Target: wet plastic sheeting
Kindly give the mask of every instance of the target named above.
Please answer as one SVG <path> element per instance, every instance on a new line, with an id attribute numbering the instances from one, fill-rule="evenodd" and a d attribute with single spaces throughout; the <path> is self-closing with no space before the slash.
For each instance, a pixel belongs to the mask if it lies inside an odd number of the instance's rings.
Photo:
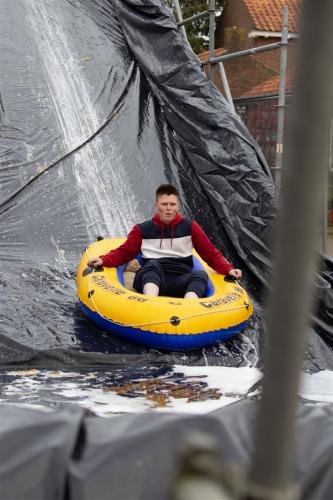
<path id="1" fill-rule="evenodd" d="M 138 500 L 148 500 L 155 498 L 162 500 L 170 498 L 171 487 L 179 469 L 183 452 L 190 440 L 199 443 L 198 434 L 204 435 L 210 445 L 216 446 L 217 463 L 236 466 L 246 471 L 253 456 L 253 431 L 255 422 L 256 404 L 249 401 L 243 401 L 214 412 L 209 416 L 142 415 L 113 418 L 111 422 L 88 417 L 85 420 L 85 445 L 79 458 L 71 463 L 69 485 L 70 498 L 74 500 L 87 500 L 96 495 L 99 500 L 134 498 Z M 333 484 L 331 480 L 333 445 L 333 418 L 332 407 L 312 407 L 299 407 L 296 424 L 297 434 L 297 451 L 294 478 L 300 488 L 302 500 L 326 500 L 333 496 Z M 323 433 L 327 436 L 327 440 L 322 439 Z"/>
<path id="2" fill-rule="evenodd" d="M 183 360 L 187 363 L 210 362 L 232 366 L 257 362 L 261 359 L 262 309 L 256 301 L 256 314 L 245 335 L 239 335 L 221 347 L 171 356 L 124 343 L 92 326 L 77 307 L 75 295 L 75 270 L 83 249 L 98 236 L 124 236 L 133 224 L 152 215 L 155 187 L 162 182 L 172 182 L 179 188 L 183 213 L 197 219 L 227 258 L 245 271 L 245 284 L 256 300 L 261 297 L 260 283 L 270 266 L 269 242 L 275 215 L 275 192 L 273 183 L 261 151 L 239 118 L 231 113 L 227 103 L 201 71 L 197 58 L 184 41 L 169 12 L 160 1 L 58 0 L 2 0 L 0 4 L 0 245 L 1 285 L 0 320 L 1 365 L 24 364 L 67 365 L 108 364 L 138 356 L 145 363 Z M 332 266 L 328 263 L 321 289 L 318 319 L 326 342 L 332 338 Z M 333 367 L 333 354 L 319 336 L 313 335 L 308 346 L 308 366 Z M 313 357 L 313 352 L 324 352 L 319 359 Z"/>
<path id="3" fill-rule="evenodd" d="M 305 500 L 325 500 L 332 497 L 333 493 L 332 471 L 333 463 L 333 409 L 332 405 L 324 406 L 300 406 L 297 410 L 297 415 L 295 424 L 296 430 L 296 445 L 294 478 L 300 489 L 300 499 Z M 246 400 L 212 413 L 211 416 L 220 421 L 221 425 L 219 440 L 226 460 L 233 464 L 237 463 L 241 467 L 247 468 L 251 462 L 254 451 L 253 432 L 255 425 L 257 407 L 256 403 Z"/>
<path id="4" fill-rule="evenodd" d="M 83 411 L 77 408 L 65 409 L 60 412 L 47 412 L 34 409 L 21 408 L 9 405 L 3 405 L 1 409 L 0 442 L 0 499 L 5 500 L 63 500 L 65 496 L 66 478 L 70 460 L 75 456 L 75 448 L 79 440 L 80 423 L 83 418 Z"/>
<path id="5" fill-rule="evenodd" d="M 322 257 L 322 273 L 316 277 L 316 289 L 318 305 L 314 322 L 317 330 L 328 345 L 333 349 L 333 257 Z"/>
<path id="6" fill-rule="evenodd" d="M 0 185 L 1 200 L 0 215 L 0 249 L 2 298 L 0 327 L 2 343 L 9 349 L 9 338 L 30 348 L 40 349 L 73 347 L 93 351 L 96 343 L 94 327 L 83 318 L 75 303 L 75 270 L 83 249 L 99 235 L 122 236 L 136 222 L 152 214 L 154 190 L 159 183 L 168 180 L 179 185 L 178 164 L 186 165 L 186 161 L 172 132 L 166 123 L 146 81 L 130 53 L 118 24 L 114 16 L 111 36 L 106 37 L 102 29 L 74 4 L 64 1 L 36 1 L 1 2 L 1 72 Z M 2 358 L 2 365 L 11 360 Z M 17 351 L 11 350 L 13 360 Z"/>
<path id="7" fill-rule="evenodd" d="M 131 379 L 135 373 L 175 364 L 213 364 L 257 366 L 261 361 L 263 307 L 260 303 L 260 286 L 270 266 L 269 241 L 275 217 L 275 189 L 262 153 L 239 118 L 231 113 L 227 103 L 203 74 L 197 59 L 183 40 L 168 10 L 158 0 L 1 0 L 0 11 L 0 366 L 73 367 L 116 367 Z M 246 332 L 219 346 L 183 353 L 163 353 L 123 342 L 93 326 L 80 311 L 75 296 L 75 271 L 82 251 L 97 236 L 123 236 L 133 224 L 152 215 L 155 186 L 167 180 L 179 188 L 183 213 L 196 219 L 230 260 L 245 270 L 245 283 L 255 299 L 255 315 Z M 111 498 L 153 498 L 167 498 L 170 477 L 176 469 L 181 438 L 189 428 L 209 434 L 220 445 L 226 459 L 247 465 L 252 453 L 253 404 L 236 404 L 206 417 L 183 417 L 163 414 L 123 416 L 107 420 L 84 416 L 80 409 L 66 409 L 50 413 L 7 405 L 2 405 L 0 432 L 0 493 L 6 500 Z M 328 464 L 332 451 L 332 410 L 328 406 L 302 407 L 298 417 L 299 443 L 296 473 L 306 500 L 331 498 L 333 494 Z M 318 284 L 319 306 L 315 320 L 322 337 L 309 330 L 306 344 L 305 367 L 310 370 L 333 369 L 333 353 L 329 345 L 333 337 L 333 263 L 327 258 Z M 65 492 L 65 475 L 69 486 Z"/>
<path id="8" fill-rule="evenodd" d="M 59 500 L 124 499 L 149 500 L 156 498 L 163 500 L 169 498 L 173 480 L 179 470 L 180 455 L 194 435 L 198 444 L 198 433 L 215 446 L 218 462 L 247 469 L 253 454 L 253 431 L 255 419 L 256 402 L 242 401 L 205 416 L 187 416 L 167 414 L 149 414 L 122 416 L 107 419 L 86 415 L 80 409 L 67 408 L 51 413 L 8 405 L 2 406 L 2 422 L 0 432 L 0 496 L 5 500 Z M 326 500 L 333 497 L 332 469 L 333 437 L 333 421 L 332 406 L 308 406 L 299 407 L 296 420 L 297 448 L 294 478 L 300 488 L 302 500 Z"/>
<path id="9" fill-rule="evenodd" d="M 96 498 L 129 499 L 165 499 L 170 497 L 171 478 L 176 472 L 176 458 L 182 447 L 184 436 L 192 432 L 204 432 L 215 440 L 219 433 L 219 423 L 210 417 L 143 414 L 139 416 L 116 417 L 111 421 L 98 421 L 94 418 L 87 418 L 85 424 L 86 440 L 83 452 L 79 460 L 71 464 L 69 484 L 70 497 L 74 499 L 88 500 L 96 495 L 96 484 L 100 485 Z"/>
<path id="10" fill-rule="evenodd" d="M 4 56 L 1 88 L 2 92 L 3 118 L 1 125 L 1 192 L 2 208 L 1 227 L 3 258 L 28 259 L 50 263 L 60 254 L 72 251 L 77 259 L 82 251 L 84 242 L 90 241 L 100 234 L 114 236 L 124 234 L 137 221 L 151 213 L 154 188 L 158 182 L 165 180 L 165 167 L 172 174 L 172 168 L 168 167 L 168 151 L 162 151 L 161 142 L 165 127 L 161 126 L 161 117 L 147 84 L 120 36 L 117 21 L 113 22 L 111 40 L 84 14 L 65 1 L 58 2 L 33 0 L 29 5 L 24 2 L 2 2 L 4 24 L 9 23 L 3 41 L 12 40 Z M 48 170 L 6 204 L 3 203 L 44 171 Z M 11 84 L 17 74 L 21 75 L 16 86 Z M 166 136 L 164 142 L 167 147 L 169 140 Z M 67 257 L 73 261 L 73 254 Z"/>

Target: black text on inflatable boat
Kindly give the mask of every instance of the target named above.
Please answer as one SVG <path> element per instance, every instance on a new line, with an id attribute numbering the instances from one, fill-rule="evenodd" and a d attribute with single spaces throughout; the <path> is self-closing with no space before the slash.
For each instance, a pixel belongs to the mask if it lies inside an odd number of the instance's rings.
<path id="1" fill-rule="evenodd" d="M 123 295 L 127 293 L 127 292 L 116 287 L 107 282 L 107 281 L 104 276 L 93 276 L 93 278 L 92 279 L 97 286 L 107 291 L 116 295 Z"/>
<path id="2" fill-rule="evenodd" d="M 137 302 L 146 302 L 149 300 L 146 298 L 142 297 L 138 297 L 134 295 L 132 295 L 127 297 L 128 300 L 133 300 Z"/>
<path id="3" fill-rule="evenodd" d="M 241 295 L 233 292 L 217 300 L 211 301 L 200 301 L 199 303 L 206 308 L 209 308 L 216 307 L 223 304 L 223 305 L 231 303 L 241 298 Z"/>

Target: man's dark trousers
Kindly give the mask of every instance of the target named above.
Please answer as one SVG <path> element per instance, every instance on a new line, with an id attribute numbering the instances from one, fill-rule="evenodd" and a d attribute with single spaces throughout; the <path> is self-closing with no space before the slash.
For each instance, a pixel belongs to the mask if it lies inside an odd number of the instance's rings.
<path id="1" fill-rule="evenodd" d="M 159 287 L 159 295 L 181 298 L 188 292 L 194 292 L 200 298 L 204 296 L 208 281 L 208 275 L 206 271 L 202 270 L 181 274 L 165 273 L 160 262 L 152 259 L 145 264 L 136 274 L 133 285 L 136 290 L 140 293 L 143 293 L 144 284 L 153 283 Z"/>

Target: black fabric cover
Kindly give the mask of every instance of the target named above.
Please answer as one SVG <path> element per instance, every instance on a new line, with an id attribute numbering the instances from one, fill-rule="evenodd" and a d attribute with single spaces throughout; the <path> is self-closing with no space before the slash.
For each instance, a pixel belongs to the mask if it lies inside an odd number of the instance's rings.
<path id="1" fill-rule="evenodd" d="M 269 170 L 259 148 L 238 116 L 231 112 L 226 101 L 206 78 L 197 59 L 183 39 L 163 1 L 72 0 L 46 1 L 3 0 L 0 5 L 0 61 L 2 70 L 0 76 L 0 283 L 2 290 L 0 308 L 1 366 L 25 363 L 38 366 L 104 364 L 120 361 L 123 354 L 141 356 L 142 363 L 168 361 L 168 354 L 149 351 L 111 337 L 107 338 L 85 318 L 77 306 L 74 280 L 76 267 L 84 247 L 98 236 L 124 236 L 133 224 L 151 216 L 155 187 L 162 182 L 172 182 L 179 188 L 183 213 L 196 219 L 229 260 L 244 270 L 244 283 L 255 301 L 256 313 L 246 333 L 221 348 L 208 348 L 206 356 L 210 363 L 236 365 L 260 358 L 263 333 L 262 284 L 266 282 L 271 263 L 269 247 L 275 219 L 275 190 Z M 326 259 L 318 288 L 319 306 L 314 320 L 321 337 L 315 334 L 309 338 L 307 363 L 310 368 L 333 366 L 331 349 L 333 321 L 332 260 Z M 187 363 L 204 362 L 201 351 L 188 353 Z M 318 359 L 312 356 L 313 351 L 324 353 Z"/>
<path id="2" fill-rule="evenodd" d="M 52 413 L 3 404 L 0 432 L 0 498 L 4 500 L 42 500 L 46 499 L 67 500 L 129 500 L 168 499 L 175 478 L 180 469 L 181 455 L 190 441 L 198 443 L 198 436 L 203 437 L 215 446 L 218 463 L 223 467 L 237 466 L 240 470 L 246 471 L 253 456 L 253 433 L 257 403 L 244 400 L 204 416 L 148 413 L 137 415 L 124 415 L 108 419 L 91 416 L 76 408 L 66 408 Z M 302 500 L 327 500 L 333 496 L 332 470 L 333 442 L 333 406 L 299 406 L 296 422 L 297 447 L 294 477 L 300 488 Z"/>
<path id="3" fill-rule="evenodd" d="M 262 295 L 271 267 L 270 243 L 276 214 L 276 194 L 270 172 L 259 148 L 244 125 L 202 71 L 198 60 L 188 47 L 163 1 L 155 0 L 1 0 L 0 11 L 0 365 L 26 367 L 123 367 L 125 372 L 154 365 L 191 364 L 260 365 L 264 333 Z M 183 214 L 196 219 L 229 260 L 244 270 L 244 283 L 254 300 L 255 314 L 245 334 L 210 349 L 171 354 L 146 349 L 106 335 L 87 320 L 77 305 L 75 294 L 75 270 L 84 248 L 99 235 L 106 237 L 124 236 L 133 224 L 152 216 L 155 186 L 170 181 L 179 189 Z M 53 414 L 2 404 L 0 432 L 0 497 L 6 500 L 135 498 L 167 498 L 169 479 L 176 467 L 177 451 L 188 428 L 208 433 L 220 444 L 225 459 L 247 464 L 252 452 L 253 405 L 243 402 L 209 416 L 195 417 L 152 414 L 105 419 L 86 417 L 80 409 L 64 409 Z M 298 417 L 299 443 L 296 473 L 306 499 L 326 499 L 333 495 L 328 465 L 332 447 L 332 407 L 303 407 Z M 314 319 L 316 331 L 308 331 L 304 364 L 310 370 L 333 368 L 332 340 L 333 336 L 333 261 L 326 258 L 318 285 L 319 306 Z"/>
<path id="4" fill-rule="evenodd" d="M 82 410 L 78 408 L 64 409 L 58 412 L 48 412 L 37 409 L 24 408 L 5 404 L 1 406 L 0 429 L 0 500 L 64 500 L 66 491 L 66 479 L 70 459 L 75 456 L 75 448 L 79 440 L 79 436 L 83 414 Z"/>

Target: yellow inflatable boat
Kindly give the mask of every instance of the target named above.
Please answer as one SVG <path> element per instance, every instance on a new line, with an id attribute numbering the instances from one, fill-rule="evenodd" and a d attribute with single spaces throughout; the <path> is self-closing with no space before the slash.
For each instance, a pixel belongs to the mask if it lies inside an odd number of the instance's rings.
<path id="1" fill-rule="evenodd" d="M 228 339 L 245 328 L 253 312 L 253 307 L 245 290 L 236 282 L 215 272 L 203 262 L 197 254 L 193 255 L 194 269 L 205 269 L 209 275 L 209 281 L 205 298 L 198 299 L 182 299 L 162 296 L 156 297 L 149 297 L 125 288 L 123 275 L 125 266 L 92 269 L 87 266 L 89 258 L 105 254 L 123 243 L 125 239 L 105 239 L 94 243 L 87 248 L 81 259 L 77 274 L 77 292 L 81 307 L 86 315 L 101 327 L 128 340 L 150 347 L 166 349 L 185 349 L 205 346 Z"/>

